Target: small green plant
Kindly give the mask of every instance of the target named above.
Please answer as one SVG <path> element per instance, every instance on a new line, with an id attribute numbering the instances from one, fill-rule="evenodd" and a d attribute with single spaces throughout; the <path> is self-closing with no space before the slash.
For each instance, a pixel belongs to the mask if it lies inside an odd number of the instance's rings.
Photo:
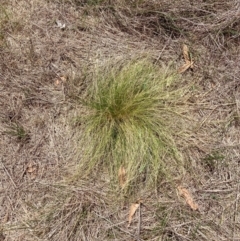
<path id="1" fill-rule="evenodd" d="M 203 158 L 204 164 L 210 171 L 211 172 L 215 171 L 215 170 L 217 167 L 219 163 L 223 161 L 225 157 L 220 152 L 216 151 L 215 151 L 211 153 L 207 155 L 207 156 Z"/>
<path id="2" fill-rule="evenodd" d="M 85 174 L 92 174 L 94 170 L 104 172 L 107 168 L 110 179 L 117 180 L 118 172 L 122 166 L 125 170 L 125 187 L 133 186 L 137 186 L 141 183 L 150 184 L 156 183 L 160 177 L 176 175 L 182 166 L 181 160 L 181 155 L 177 149 L 174 139 L 174 134 L 176 134 L 176 129 L 180 121 L 179 113 L 183 104 L 186 92 L 186 88 L 180 87 L 181 83 L 177 75 L 170 71 L 170 68 L 166 67 L 161 68 L 153 64 L 148 60 L 143 60 L 133 61 L 123 66 L 107 69 L 105 73 L 98 73 L 92 84 L 88 89 L 86 99 L 82 102 L 86 110 L 86 117 L 78 119 L 83 127 L 83 131 L 81 137 L 84 154 L 81 161 L 80 168 L 81 176 Z"/>
<path id="3" fill-rule="evenodd" d="M 30 136 L 29 135 L 22 125 L 17 123 L 12 123 L 14 124 L 11 124 L 7 131 L 5 133 L 10 135 L 16 137 L 18 141 L 24 142 L 30 139 Z"/>

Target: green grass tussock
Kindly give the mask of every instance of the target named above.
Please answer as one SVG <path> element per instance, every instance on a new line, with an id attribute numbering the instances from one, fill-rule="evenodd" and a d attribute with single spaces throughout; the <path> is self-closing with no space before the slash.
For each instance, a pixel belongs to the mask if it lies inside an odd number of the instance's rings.
<path id="1" fill-rule="evenodd" d="M 167 67 L 160 68 L 149 61 L 143 60 L 131 62 L 122 67 L 115 67 L 108 70 L 106 74 L 98 74 L 92 85 L 88 88 L 86 100 L 82 102 L 86 108 L 87 115 L 82 121 L 84 128 L 82 137 L 82 146 L 84 146 L 84 155 L 80 162 L 80 173 L 92 174 L 94 169 L 101 172 L 108 170 L 109 178 L 117 181 L 117 174 L 120 167 L 124 167 L 126 171 L 126 181 L 125 186 L 132 186 L 139 183 L 144 180 L 146 184 L 156 184 L 160 176 L 171 176 L 182 163 L 181 155 L 177 149 L 174 139 L 174 135 L 179 117 L 177 113 L 180 108 L 179 103 L 182 104 L 188 89 L 180 86 L 181 79 Z"/>

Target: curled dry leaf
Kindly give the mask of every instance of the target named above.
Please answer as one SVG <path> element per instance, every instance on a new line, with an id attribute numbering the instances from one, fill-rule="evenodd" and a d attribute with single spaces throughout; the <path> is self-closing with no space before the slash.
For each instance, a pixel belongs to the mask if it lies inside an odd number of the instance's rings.
<path id="1" fill-rule="evenodd" d="M 185 44 L 183 44 L 183 54 L 185 62 L 185 64 L 178 69 L 178 73 L 182 73 L 186 71 L 187 69 L 192 68 L 193 68 L 193 65 L 194 63 L 191 58 L 189 53 L 189 49 L 187 45 Z"/>
<path id="2" fill-rule="evenodd" d="M 123 188 L 126 182 L 126 171 L 124 167 L 122 165 L 119 169 L 118 174 L 119 183 L 121 187 L 122 188 Z"/>
<path id="3" fill-rule="evenodd" d="M 191 209 L 195 210 L 195 211 L 199 209 L 197 208 L 199 208 L 197 203 L 194 201 L 192 196 L 189 191 L 185 188 L 181 187 L 183 186 L 178 186 L 177 188 L 179 195 L 183 197 L 188 205 L 192 208 Z"/>
<path id="4" fill-rule="evenodd" d="M 129 211 L 128 223 L 128 227 L 130 227 L 132 220 L 133 216 L 138 208 L 139 208 L 140 204 L 140 202 L 136 203 L 132 203 Z"/>

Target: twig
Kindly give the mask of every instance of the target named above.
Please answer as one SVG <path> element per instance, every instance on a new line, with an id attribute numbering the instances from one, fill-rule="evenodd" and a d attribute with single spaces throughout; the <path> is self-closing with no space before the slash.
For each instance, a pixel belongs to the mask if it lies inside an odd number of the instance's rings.
<path id="1" fill-rule="evenodd" d="M 139 214 L 138 226 L 137 235 L 137 239 L 140 240 L 141 225 L 141 202 L 139 202 L 139 210 L 138 214 Z"/>
<path id="2" fill-rule="evenodd" d="M 224 189 L 226 190 L 222 189 L 224 190 L 219 189 L 215 189 L 213 190 L 200 190 L 197 192 L 208 193 L 228 193 L 234 191 L 236 190 L 234 189 Z"/>
<path id="3" fill-rule="evenodd" d="M 94 212 L 96 216 L 97 216 L 102 219 L 103 219 L 112 225 L 111 228 L 115 227 L 116 228 L 121 231 L 131 236 L 132 237 L 136 238 L 137 237 L 133 234 L 132 234 L 129 232 L 121 228 L 115 224 L 115 225 L 109 220 L 106 218 L 100 215 L 95 212 Z M 142 241 L 142 239 L 138 238 L 138 241 Z"/>
<path id="4" fill-rule="evenodd" d="M 232 239 L 234 241 L 235 239 L 235 234 L 237 219 L 237 217 L 236 217 L 238 213 L 238 201 L 240 196 L 239 191 L 240 187 L 239 189 L 239 182 L 238 180 L 237 189 L 236 195 L 235 208 L 233 220 L 233 224 Z"/>
<path id="5" fill-rule="evenodd" d="M 160 59 L 162 54 L 165 49 L 170 42 L 170 39 L 172 39 L 172 32 L 171 34 L 167 41 L 166 42 L 166 43 L 159 54 L 155 62 L 156 64 Z"/>
<path id="6" fill-rule="evenodd" d="M 7 175 L 11 181 L 15 189 L 17 189 L 17 186 L 13 180 L 10 174 L 5 166 L 2 161 L 2 160 L 1 158 L 1 163 Z"/>

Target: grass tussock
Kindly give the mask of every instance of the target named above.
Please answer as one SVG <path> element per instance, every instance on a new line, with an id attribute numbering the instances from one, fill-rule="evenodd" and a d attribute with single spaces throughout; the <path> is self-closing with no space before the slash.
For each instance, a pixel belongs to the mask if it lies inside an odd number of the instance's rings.
<path id="1" fill-rule="evenodd" d="M 79 119 L 83 125 L 82 143 L 81 144 L 84 148 L 84 156 L 80 162 L 80 173 L 91 174 L 96 170 L 101 173 L 108 170 L 109 178 L 116 180 L 118 171 L 122 166 L 126 172 L 125 186 L 134 185 L 144 180 L 148 184 L 156 184 L 159 177 L 176 175 L 176 169 L 181 169 L 182 163 L 181 155 L 177 149 L 174 138 L 179 117 L 178 113 L 186 95 L 187 91 L 186 87 L 182 88 L 180 78 L 167 67 L 161 68 L 151 63 L 147 60 L 142 60 L 131 62 L 120 68 L 115 67 L 108 69 L 106 74 L 98 73 L 92 84 L 88 89 L 87 99 L 82 102 L 86 108 L 87 116 Z"/>

